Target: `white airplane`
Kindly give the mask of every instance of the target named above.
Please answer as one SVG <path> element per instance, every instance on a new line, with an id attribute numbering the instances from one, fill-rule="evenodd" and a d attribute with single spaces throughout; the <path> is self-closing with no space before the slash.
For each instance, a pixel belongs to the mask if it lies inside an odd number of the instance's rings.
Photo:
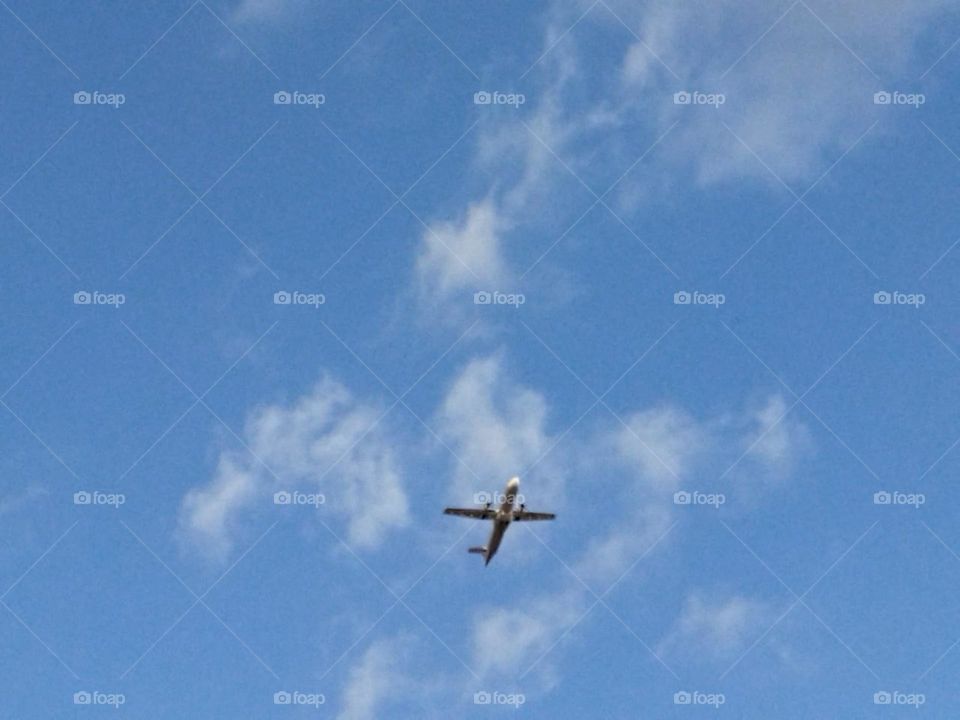
<path id="1" fill-rule="evenodd" d="M 486 567 L 494 556 L 510 523 L 514 521 L 526 521 L 553 520 L 556 514 L 527 511 L 522 503 L 517 508 L 516 503 L 520 481 L 518 477 L 513 477 L 507 483 L 502 502 L 498 508 L 491 508 L 491 503 L 487 502 L 483 508 L 444 508 L 444 514 L 454 515 L 478 519 L 488 519 L 493 520 L 493 526 L 487 546 L 469 548 L 468 552 L 483 555 Z"/>

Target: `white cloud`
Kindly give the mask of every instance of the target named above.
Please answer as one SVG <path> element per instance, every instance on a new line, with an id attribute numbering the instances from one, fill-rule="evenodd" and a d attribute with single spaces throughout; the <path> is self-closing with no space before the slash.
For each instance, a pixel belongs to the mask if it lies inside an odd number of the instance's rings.
<path id="1" fill-rule="evenodd" d="M 566 172 L 552 152 L 562 150 L 577 128 L 602 125 L 603 109 L 570 113 L 562 98 L 564 88 L 579 72 L 579 60 L 567 46 L 573 39 L 568 37 L 547 54 L 540 64 L 551 67 L 550 81 L 537 89 L 529 111 L 524 111 L 521 117 L 498 113 L 482 125 L 475 149 L 474 164 L 470 171 L 489 182 L 490 189 L 486 199 L 469 203 L 464 216 L 452 222 L 441 222 L 430 225 L 433 232 L 423 233 L 416 267 L 417 283 L 422 299 L 435 302 L 447 300 L 453 293 L 474 289 L 516 291 L 516 275 L 506 255 L 502 240 L 515 228 L 532 221 L 542 225 L 550 222 L 551 175 L 565 176 Z M 564 31 L 552 22 L 548 27 L 545 48 L 553 45 L 553 39 Z"/>
<path id="2" fill-rule="evenodd" d="M 871 96 L 885 82 L 906 72 L 916 39 L 947 4 L 944 0 L 921 0 L 910 4 L 889 0 L 846 0 L 826 5 L 808 4 L 831 29 L 827 29 L 802 3 L 797 5 L 770 31 L 771 26 L 790 4 L 775 5 L 765 0 L 714 0 L 661 6 L 652 4 L 638 14 L 630 6 L 618 5 L 617 10 L 632 18 L 641 38 L 681 79 L 674 78 L 638 40 L 625 51 L 621 69 L 625 92 L 624 110 L 650 120 L 650 107 L 662 108 L 656 121 L 661 131 L 677 120 L 680 124 L 663 149 L 678 162 L 692 166 L 700 182 L 708 183 L 740 179 L 746 175 L 772 180 L 766 169 L 720 123 L 721 118 L 784 181 L 813 181 L 871 125 L 876 115 Z M 720 111 L 672 105 L 670 95 L 679 90 L 725 93 L 727 101 Z M 737 63 L 738 57 L 769 29 L 768 33 Z M 902 80 L 912 84 L 919 71 Z M 879 81 L 870 70 L 887 77 Z M 853 53 L 866 60 L 869 71 Z M 845 48 L 831 30 L 854 51 Z"/>
<path id="3" fill-rule="evenodd" d="M 728 659 L 742 651 L 768 628 L 776 618 L 775 610 L 766 602 L 734 594 L 726 599 L 706 599 L 696 593 L 689 596 L 671 631 L 657 647 L 657 653 L 665 655 L 676 654 L 694 657 L 707 656 L 715 660 Z"/>
<path id="4" fill-rule="evenodd" d="M 641 478 L 654 487 L 671 489 L 679 485 L 692 466 L 713 446 L 712 429 L 683 411 L 673 407 L 663 407 L 631 414 L 624 421 L 626 426 L 618 425 L 616 433 L 616 448 L 623 458 L 634 463 Z"/>
<path id="5" fill-rule="evenodd" d="M 447 221 L 434 223 L 423 233 L 416 263 L 416 272 L 421 299 L 428 303 L 446 302 L 452 299 L 466 303 L 472 302 L 472 293 L 478 290 L 503 290 L 510 277 L 503 255 L 502 234 L 508 226 L 493 199 L 489 197 L 481 201 L 470 203 L 463 217 L 451 222 Z"/>
<path id="6" fill-rule="evenodd" d="M 394 448 L 398 443 L 387 435 L 382 423 L 368 433 L 383 410 L 356 400 L 344 386 L 328 377 L 321 380 L 312 391 L 289 405 L 271 405 L 258 409 L 249 415 L 244 432 L 245 442 L 252 453 L 242 449 L 222 451 L 213 479 L 207 485 L 190 491 L 184 499 L 181 512 L 181 531 L 213 557 L 224 557 L 232 548 L 237 517 L 258 502 L 264 507 L 272 506 L 272 492 L 282 489 L 324 493 L 327 502 L 320 511 L 338 515 L 346 521 L 348 542 L 359 549 L 375 548 L 391 530 L 407 525 L 408 502 Z"/>
<path id="7" fill-rule="evenodd" d="M 596 479 L 589 491 L 593 496 L 603 496 L 606 507 L 601 534 L 593 537 L 573 567 L 578 576 L 594 585 L 598 593 L 615 581 L 668 530 L 673 519 L 672 492 L 684 484 L 684 479 L 706 462 L 709 453 L 717 444 L 715 423 L 698 419 L 674 406 L 662 406 L 624 416 L 624 424 L 614 423 L 592 441 L 593 447 L 580 451 L 591 459 L 590 475 L 615 479 L 605 485 Z"/>
<path id="8" fill-rule="evenodd" d="M 403 670 L 410 643 L 402 637 L 380 640 L 372 643 L 359 661 L 351 667 L 348 681 L 343 692 L 342 709 L 337 720 L 372 720 L 385 715 L 381 710 L 383 705 L 411 695 L 420 689 Z"/>
<path id="9" fill-rule="evenodd" d="M 662 498 L 650 498 L 642 505 L 630 506 L 629 493 L 624 496 L 612 496 L 605 501 L 611 508 L 602 523 L 596 525 L 602 528 L 601 533 L 590 539 L 583 552 L 572 565 L 573 571 L 599 594 L 616 582 L 627 572 L 634 581 L 643 569 L 634 564 L 663 537 L 663 544 L 669 544 L 667 533 L 674 518 L 672 506 Z M 627 513 L 619 512 L 625 506 L 632 508 Z"/>
<path id="10" fill-rule="evenodd" d="M 479 491 L 500 490 L 505 481 L 539 460 L 533 471 L 537 496 L 560 502 L 565 472 L 552 453 L 540 460 L 541 456 L 555 443 L 547 429 L 548 409 L 545 398 L 536 391 L 513 382 L 507 375 L 502 354 L 471 361 L 455 378 L 445 396 L 433 423 L 445 443 L 452 448 L 463 462 L 456 462 L 452 496 L 463 502 Z M 530 496 L 521 485 L 521 491 Z"/>
<path id="11" fill-rule="evenodd" d="M 763 406 L 749 415 L 749 427 L 741 443 L 744 452 L 749 451 L 750 456 L 763 466 L 770 476 L 777 478 L 785 476 L 792 470 L 799 455 L 810 447 L 811 441 L 808 429 L 787 412 L 790 408 L 785 399 L 779 395 L 773 395 L 768 398 Z"/>
<path id="12" fill-rule="evenodd" d="M 537 662 L 556 642 L 565 629 L 578 619 L 585 608 L 583 593 L 576 589 L 555 595 L 544 595 L 523 607 L 507 606 L 489 608 L 477 614 L 474 619 L 471 638 L 473 667 L 482 678 L 499 677 L 516 679 L 536 665 L 538 671 L 545 672 L 550 665 Z"/>
<path id="13" fill-rule="evenodd" d="M 203 552 L 211 557 L 222 558 L 228 554 L 233 544 L 233 524 L 238 512 L 250 504 L 257 495 L 260 481 L 249 469 L 249 462 L 237 454 L 228 452 L 221 455 L 212 481 L 204 487 L 192 490 L 184 498 L 181 510 L 181 528 L 203 547 Z"/>
<path id="14" fill-rule="evenodd" d="M 802 458 L 813 449 L 807 426 L 788 416 L 775 425 L 788 407 L 781 395 L 771 395 L 758 407 L 742 410 L 721 418 L 698 418 L 677 407 L 667 405 L 626 415 L 623 424 L 613 424 L 576 451 L 589 460 L 589 466 L 577 470 L 586 486 L 578 484 L 578 489 L 592 498 L 603 497 L 601 509 L 602 523 L 591 523 L 602 530 L 589 540 L 582 554 L 570 563 L 576 575 L 600 594 L 627 573 L 635 583 L 645 567 L 637 562 L 655 543 L 669 544 L 671 526 L 678 518 L 672 495 L 676 489 L 731 492 L 729 485 L 704 483 L 704 477 L 715 481 L 764 431 L 769 431 L 740 462 L 734 488 L 745 482 L 746 497 L 735 499 L 745 508 L 761 501 L 766 479 L 782 481 L 790 476 Z"/>

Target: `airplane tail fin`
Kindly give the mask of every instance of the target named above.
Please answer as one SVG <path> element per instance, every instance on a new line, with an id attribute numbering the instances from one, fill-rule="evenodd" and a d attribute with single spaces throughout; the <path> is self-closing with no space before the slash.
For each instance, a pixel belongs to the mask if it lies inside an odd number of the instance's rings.
<path id="1" fill-rule="evenodd" d="M 477 547 L 470 547 L 468 550 L 469 553 L 478 554 L 484 554 L 487 552 L 487 548 L 484 546 L 479 546 Z"/>

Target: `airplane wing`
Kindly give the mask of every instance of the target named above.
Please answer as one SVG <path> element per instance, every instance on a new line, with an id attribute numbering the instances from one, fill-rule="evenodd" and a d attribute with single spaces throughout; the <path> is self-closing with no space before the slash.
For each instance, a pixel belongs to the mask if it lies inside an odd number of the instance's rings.
<path id="1" fill-rule="evenodd" d="M 494 518 L 496 515 L 496 510 L 488 508 L 455 508 L 449 507 L 444 509 L 444 514 L 466 517 L 485 520 Z"/>
<path id="2" fill-rule="evenodd" d="M 514 511 L 512 518 L 515 521 L 530 521 L 553 520 L 556 516 L 552 513 L 532 512 L 524 510 Z"/>

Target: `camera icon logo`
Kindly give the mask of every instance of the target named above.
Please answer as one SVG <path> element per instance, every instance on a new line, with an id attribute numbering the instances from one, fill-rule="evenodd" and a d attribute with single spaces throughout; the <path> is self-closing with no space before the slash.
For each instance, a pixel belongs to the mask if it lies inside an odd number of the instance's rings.
<path id="1" fill-rule="evenodd" d="M 482 491 L 474 494 L 474 503 L 483 505 L 493 503 L 493 499 L 490 493 L 485 491 Z"/>
<path id="2" fill-rule="evenodd" d="M 692 497 L 690 492 L 681 490 L 674 493 L 673 500 L 675 505 L 687 505 L 691 504 Z"/>
<path id="3" fill-rule="evenodd" d="M 884 91 L 879 91 L 875 93 L 874 92 L 873 101 L 875 105 L 890 105 L 892 101 L 892 96 L 890 92 Z"/>
<path id="4" fill-rule="evenodd" d="M 273 300 L 274 304 L 281 305 L 287 305 L 291 304 L 292 300 L 292 294 L 286 291 L 279 291 L 274 293 Z"/>
<path id="5" fill-rule="evenodd" d="M 680 91 L 673 94 L 673 100 L 674 104 L 679 105 L 687 105 L 691 104 L 692 98 L 691 92 L 684 91 Z"/>
<path id="6" fill-rule="evenodd" d="M 492 103 L 492 94 L 487 91 L 479 91 L 474 94 L 474 104 L 479 105 L 488 105 Z"/>
<path id="7" fill-rule="evenodd" d="M 490 693 L 486 691 L 479 691 L 474 693 L 474 704 L 479 705 L 487 705 L 492 703 L 492 697 Z"/>
<path id="8" fill-rule="evenodd" d="M 292 696 L 290 692 L 284 691 L 279 691 L 274 693 L 273 697 L 273 701 L 275 705 L 288 705 L 292 703 Z"/>
<path id="9" fill-rule="evenodd" d="M 484 291 L 479 291 L 474 293 L 474 304 L 481 305 L 487 305 L 491 304 L 492 300 L 492 296 L 490 292 Z"/>
<path id="10" fill-rule="evenodd" d="M 292 500 L 292 494 L 288 491 L 279 491 L 274 493 L 273 500 L 275 505 L 287 505 L 291 504 Z"/>
<path id="11" fill-rule="evenodd" d="M 90 492 L 84 491 L 79 491 L 74 493 L 73 497 L 73 501 L 75 505 L 87 505 L 91 504 L 92 500 L 92 496 Z"/>
<path id="12" fill-rule="evenodd" d="M 79 305 L 86 305 L 91 304 L 92 298 L 91 292 L 83 291 L 79 291 L 74 293 L 73 300 L 74 304 Z"/>
<path id="13" fill-rule="evenodd" d="M 884 291 L 879 291 L 874 294 L 873 299 L 874 304 L 879 305 L 887 305 L 891 304 L 892 296 L 890 292 Z"/>
<path id="14" fill-rule="evenodd" d="M 692 297 L 690 293 L 686 291 L 679 291 L 674 293 L 674 297 L 673 301 L 675 305 L 688 305 L 691 303 Z"/>
<path id="15" fill-rule="evenodd" d="M 673 700 L 674 704 L 679 705 L 687 705 L 691 704 L 692 700 L 692 696 L 690 692 L 686 691 L 679 691 L 674 693 Z"/>
<path id="16" fill-rule="evenodd" d="M 892 496 L 890 492 L 886 491 L 879 491 L 874 493 L 873 500 L 874 504 L 879 505 L 890 505 L 892 502 Z"/>
<path id="17" fill-rule="evenodd" d="M 887 705 L 891 704 L 892 700 L 892 696 L 890 692 L 886 691 L 879 691 L 873 694 L 873 700 L 874 704 L 879 705 Z"/>
<path id="18" fill-rule="evenodd" d="M 92 696 L 90 692 L 86 691 L 81 691 L 73 693 L 73 703 L 77 705 L 88 705 L 92 703 Z"/>
<path id="19" fill-rule="evenodd" d="M 273 101 L 275 105 L 287 105 L 291 104 L 292 100 L 292 94 L 286 91 L 279 91 L 275 93 L 274 92 Z"/>
<path id="20" fill-rule="evenodd" d="M 92 100 L 92 94 L 87 91 L 76 91 L 73 96 L 73 101 L 75 105 L 87 105 L 91 104 Z"/>

